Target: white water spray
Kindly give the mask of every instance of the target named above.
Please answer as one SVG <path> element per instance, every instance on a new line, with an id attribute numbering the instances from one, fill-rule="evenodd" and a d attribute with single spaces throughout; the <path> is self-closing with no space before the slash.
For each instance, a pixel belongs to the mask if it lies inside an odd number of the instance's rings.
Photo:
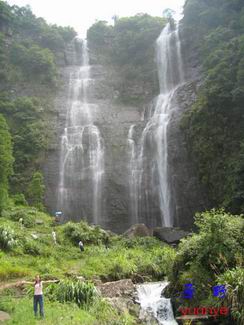
<path id="1" fill-rule="evenodd" d="M 149 283 L 143 284 L 138 286 L 137 291 L 138 300 L 137 300 L 141 307 L 141 314 L 146 313 L 150 314 L 157 320 L 159 325 L 177 325 L 173 312 L 170 300 L 162 296 L 162 292 L 168 284 L 167 282 L 160 282 L 156 283 Z"/>
<path id="2" fill-rule="evenodd" d="M 90 85 L 93 81 L 90 77 L 90 69 L 88 51 L 84 40 L 82 51 L 82 65 L 74 67 L 73 71 L 70 75 L 69 92 L 67 103 L 66 123 L 61 140 L 61 150 L 60 161 L 59 178 L 58 201 L 57 208 L 63 212 L 66 218 L 86 217 L 91 222 L 97 224 L 101 224 L 100 218 L 102 211 L 102 184 L 104 172 L 104 145 L 98 127 L 94 125 L 91 110 L 91 104 L 89 103 L 88 92 Z"/>
<path id="3" fill-rule="evenodd" d="M 169 23 L 168 23 L 156 41 L 158 75 L 160 88 L 160 93 L 156 99 L 153 106 L 149 113 L 148 121 L 143 131 L 138 147 L 131 150 L 130 167 L 131 171 L 129 185 L 130 183 L 131 220 L 139 219 L 142 203 L 147 216 L 153 218 L 150 208 L 153 195 L 158 197 L 158 201 L 161 217 L 161 225 L 168 227 L 173 225 L 171 190 L 168 160 L 168 153 L 170 149 L 168 141 L 168 128 L 170 127 L 171 115 L 171 111 L 175 94 L 177 89 L 184 81 L 182 60 L 178 26 L 172 29 Z M 130 143 L 134 140 L 130 130 L 128 138 Z"/>

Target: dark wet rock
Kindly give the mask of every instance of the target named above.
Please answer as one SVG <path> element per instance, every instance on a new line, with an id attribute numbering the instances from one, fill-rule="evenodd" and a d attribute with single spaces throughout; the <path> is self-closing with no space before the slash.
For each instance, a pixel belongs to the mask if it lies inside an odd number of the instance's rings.
<path id="1" fill-rule="evenodd" d="M 161 240 L 162 241 L 166 242 L 169 244 L 177 243 L 183 238 L 189 235 L 190 233 L 179 228 L 168 227 L 164 227 L 162 228 L 158 227 L 153 229 L 153 236 Z"/>
<path id="2" fill-rule="evenodd" d="M 136 224 L 132 226 L 123 234 L 126 237 L 130 238 L 141 237 L 150 236 L 152 235 L 152 231 L 144 224 Z"/>

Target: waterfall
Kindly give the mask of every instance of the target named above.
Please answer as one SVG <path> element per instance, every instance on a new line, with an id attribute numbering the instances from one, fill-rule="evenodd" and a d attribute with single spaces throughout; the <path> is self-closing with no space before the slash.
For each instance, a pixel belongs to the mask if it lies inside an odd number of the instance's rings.
<path id="1" fill-rule="evenodd" d="M 167 282 L 160 282 L 156 283 L 148 283 L 137 286 L 137 295 L 138 297 L 137 302 L 140 304 L 141 308 L 140 318 L 142 318 L 143 314 L 150 314 L 157 320 L 159 325 L 177 325 L 177 322 L 175 321 L 170 299 L 166 298 L 162 296 L 162 292 L 168 284 Z"/>
<path id="2" fill-rule="evenodd" d="M 167 227 L 173 226 L 171 187 L 168 162 L 168 153 L 170 149 L 168 141 L 168 129 L 170 126 L 173 103 L 177 89 L 182 84 L 184 80 L 178 24 L 175 29 L 168 23 L 162 31 L 156 42 L 156 54 L 160 92 L 149 111 L 147 115 L 147 122 L 136 149 L 134 143 L 132 151 L 130 147 L 130 167 L 131 171 L 129 176 L 131 210 L 131 221 L 138 220 L 145 221 L 150 224 L 154 213 L 155 206 L 158 205 L 160 212 L 160 224 Z M 132 144 L 134 140 L 131 127 L 128 137 L 128 141 Z M 145 217 L 141 217 L 143 212 Z"/>
<path id="3" fill-rule="evenodd" d="M 67 101 L 67 109 L 65 127 L 61 139 L 61 146 L 59 176 L 58 199 L 57 208 L 63 212 L 65 219 L 75 219 L 86 218 L 90 222 L 97 224 L 101 224 L 102 204 L 102 186 L 104 171 L 104 146 L 102 137 L 98 128 L 93 122 L 92 111 L 92 105 L 89 101 L 89 87 L 94 83 L 90 76 L 91 67 L 89 64 L 89 56 L 86 41 L 83 41 L 82 50 L 82 62 L 80 66 L 73 66 L 70 74 L 69 85 L 69 91 Z"/>
<path id="4" fill-rule="evenodd" d="M 128 137 L 129 155 L 129 166 L 128 171 L 129 177 L 130 205 L 129 210 L 130 208 L 130 214 L 132 217 L 132 223 L 135 224 L 139 222 L 138 201 L 138 176 L 136 173 L 138 172 L 137 167 L 136 146 L 134 138 L 133 140 L 134 129 L 135 125 L 131 125 L 129 131 Z"/>

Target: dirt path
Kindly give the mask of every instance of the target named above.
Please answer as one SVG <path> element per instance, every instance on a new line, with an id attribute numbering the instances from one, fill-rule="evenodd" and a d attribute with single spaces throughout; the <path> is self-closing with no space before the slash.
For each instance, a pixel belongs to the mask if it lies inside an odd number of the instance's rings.
<path id="1" fill-rule="evenodd" d="M 9 288 L 13 288 L 16 287 L 16 288 L 20 287 L 24 285 L 24 279 L 19 279 L 16 281 L 15 279 L 15 282 L 0 283 L 0 292 L 4 290 Z"/>

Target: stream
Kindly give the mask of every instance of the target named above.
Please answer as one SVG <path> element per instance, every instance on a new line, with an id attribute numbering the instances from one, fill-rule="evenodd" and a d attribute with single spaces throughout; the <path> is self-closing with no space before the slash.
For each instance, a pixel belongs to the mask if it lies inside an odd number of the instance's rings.
<path id="1" fill-rule="evenodd" d="M 141 307 L 140 318 L 145 318 L 146 315 L 151 315 L 157 320 L 158 324 L 163 325 L 176 325 L 178 324 L 175 319 L 174 316 L 170 299 L 163 297 L 162 294 L 163 289 L 165 289 L 169 282 L 163 281 L 165 282 L 147 283 L 140 285 L 138 285 L 137 290 L 137 301 Z M 149 320 L 148 324 L 152 323 Z"/>

